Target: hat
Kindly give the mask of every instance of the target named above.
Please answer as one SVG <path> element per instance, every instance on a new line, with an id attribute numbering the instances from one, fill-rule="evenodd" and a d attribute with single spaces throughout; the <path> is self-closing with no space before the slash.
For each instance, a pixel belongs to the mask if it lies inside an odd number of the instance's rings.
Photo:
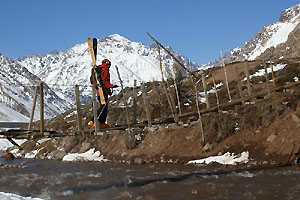
<path id="1" fill-rule="evenodd" d="M 111 63 L 108 59 L 104 59 L 103 61 L 102 59 L 102 64 L 111 64 Z"/>

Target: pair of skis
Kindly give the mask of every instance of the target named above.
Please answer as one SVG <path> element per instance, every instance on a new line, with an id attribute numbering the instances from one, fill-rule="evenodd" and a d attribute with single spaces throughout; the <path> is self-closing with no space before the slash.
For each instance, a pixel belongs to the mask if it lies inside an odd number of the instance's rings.
<path id="1" fill-rule="evenodd" d="M 98 86 L 97 87 L 99 92 L 100 98 L 100 102 L 102 105 L 106 104 L 106 103 L 102 87 L 101 72 L 98 68 L 96 64 L 97 50 L 97 39 L 95 38 L 93 38 L 93 40 L 90 38 L 88 38 L 88 44 L 92 60 L 93 68 L 95 73 L 96 83 L 93 84 Z"/>

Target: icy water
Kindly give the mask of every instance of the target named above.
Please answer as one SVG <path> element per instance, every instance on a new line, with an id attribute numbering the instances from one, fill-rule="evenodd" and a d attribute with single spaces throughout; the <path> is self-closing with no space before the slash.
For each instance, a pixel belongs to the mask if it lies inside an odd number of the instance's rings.
<path id="1" fill-rule="evenodd" d="M 149 200 L 165 200 L 222 199 L 238 200 L 245 199 L 271 200 L 278 199 L 300 199 L 300 167 L 284 167 L 261 169 L 244 170 L 231 167 L 213 167 L 189 165 L 185 166 L 181 165 L 133 165 L 110 163 L 97 163 L 93 162 L 83 163 L 69 163 L 51 160 L 27 160 L 26 164 L 27 168 L 23 169 L 18 168 L 4 169 L 0 169 L 0 192 L 13 193 L 23 196 L 38 197 L 44 199 L 84 199 L 111 200 L 115 199 L 126 200 L 132 199 Z M 2 158 L 1 163 L 14 164 L 20 163 L 25 160 L 17 160 L 6 162 Z"/>

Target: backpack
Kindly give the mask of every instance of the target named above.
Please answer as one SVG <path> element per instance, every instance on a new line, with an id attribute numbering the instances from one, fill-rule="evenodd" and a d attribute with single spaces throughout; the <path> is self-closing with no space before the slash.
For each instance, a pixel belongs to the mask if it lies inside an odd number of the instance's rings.
<path id="1" fill-rule="evenodd" d="M 103 88 L 103 84 L 104 86 L 101 76 L 101 70 L 102 72 L 101 68 L 97 67 L 94 67 L 94 71 L 92 73 L 90 77 L 90 83 L 93 84 L 94 84 L 95 79 L 94 76 L 96 72 L 97 75 L 97 79 L 99 80 L 97 80 L 101 88 L 102 86 Z"/>

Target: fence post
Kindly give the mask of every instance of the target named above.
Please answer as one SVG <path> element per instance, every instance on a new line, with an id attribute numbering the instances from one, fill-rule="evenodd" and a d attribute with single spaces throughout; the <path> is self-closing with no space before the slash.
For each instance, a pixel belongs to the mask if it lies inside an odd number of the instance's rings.
<path id="1" fill-rule="evenodd" d="M 273 87 L 276 88 L 275 79 L 274 71 L 273 67 L 273 63 L 270 61 L 272 73 Z"/>
<path id="2" fill-rule="evenodd" d="M 98 133 L 99 129 L 98 115 L 97 113 L 98 105 L 96 99 L 96 89 L 94 85 L 92 85 L 92 94 L 93 110 L 94 119 L 95 131 L 95 136 Z"/>
<path id="3" fill-rule="evenodd" d="M 271 88 L 270 90 L 268 75 L 266 62 L 264 60 L 263 62 L 265 74 L 266 83 L 268 92 L 268 98 L 272 97 L 271 96 Z"/>
<path id="4" fill-rule="evenodd" d="M 220 51 L 222 60 L 222 63 L 224 71 L 226 83 L 226 86 L 230 102 L 232 101 L 232 100 L 229 87 L 228 81 L 226 68 L 223 57 L 222 52 L 223 51 Z"/>
<path id="5" fill-rule="evenodd" d="M 136 112 L 137 108 L 137 81 L 135 78 L 134 82 L 133 93 L 133 124 L 136 124 L 137 122 L 137 116 Z"/>
<path id="6" fill-rule="evenodd" d="M 75 93 L 76 103 L 77 119 L 77 125 L 78 131 L 82 131 L 82 121 L 81 106 L 80 102 L 79 87 L 78 85 L 75 85 Z"/>
<path id="7" fill-rule="evenodd" d="M 117 65 L 115 65 L 115 66 L 119 80 L 121 87 L 122 92 L 124 100 L 126 112 L 127 125 L 128 125 L 129 132 L 131 132 L 131 130 L 129 118 L 129 114 L 127 102 L 126 96 L 124 91 L 123 82 L 120 75 Z"/>
<path id="8" fill-rule="evenodd" d="M 236 78 L 239 92 L 243 106 L 245 103 L 243 93 L 242 87 L 241 84 L 239 77 L 238 71 L 236 66 L 235 65 Z"/>
<path id="9" fill-rule="evenodd" d="M 206 103 L 207 110 L 209 107 L 210 109 L 210 107 L 207 91 L 207 86 L 205 78 L 205 75 L 203 70 L 201 70 L 202 80 L 203 87 L 205 95 Z"/>
<path id="10" fill-rule="evenodd" d="M 179 110 L 179 114 L 181 114 L 181 108 L 179 94 L 178 88 L 176 80 L 176 78 L 174 70 L 174 66 L 171 67 L 171 68 L 174 84 L 176 93 L 178 105 Z"/>
<path id="11" fill-rule="evenodd" d="M 219 97 L 218 94 L 215 80 L 214 75 L 215 74 L 212 74 L 212 78 L 214 86 L 215 94 L 216 94 L 217 104 L 218 112 L 220 113 L 221 112 L 220 109 Z"/>
<path id="12" fill-rule="evenodd" d="M 249 96 L 252 94 L 250 80 L 250 76 L 248 64 L 248 60 L 246 60 L 245 63 L 245 69 L 247 81 L 248 97 Z"/>
<path id="13" fill-rule="evenodd" d="M 28 127 L 29 132 L 32 128 L 32 126 L 34 115 L 36 105 L 38 90 L 39 86 L 37 86 L 36 85 L 35 90 L 33 101 L 33 104 L 30 117 L 30 121 Z"/>
<path id="14" fill-rule="evenodd" d="M 189 75 L 195 92 L 196 100 L 196 105 L 198 113 L 198 118 L 199 118 L 198 120 L 200 124 L 200 128 L 201 134 L 203 145 L 204 146 L 205 141 L 204 136 L 204 132 L 202 120 L 199 106 L 198 95 L 197 87 L 195 83 L 194 82 L 192 74 L 190 73 Z M 190 62 L 190 58 L 189 61 L 189 66 L 191 69 Z"/>
<path id="15" fill-rule="evenodd" d="M 44 100 L 43 87 L 43 83 L 41 80 L 40 85 L 40 132 L 43 136 L 44 132 Z"/>
<path id="16" fill-rule="evenodd" d="M 146 96 L 145 85 L 143 82 L 141 86 L 142 92 L 142 94 L 144 102 L 146 114 L 148 122 L 148 126 L 151 127 L 152 125 L 151 120 L 151 116 L 149 106 L 149 104 Z"/>
<path id="17" fill-rule="evenodd" d="M 165 92 L 169 105 L 170 108 L 175 122 L 177 123 L 179 121 L 178 116 L 176 112 L 173 107 L 170 96 L 169 96 L 166 85 L 164 78 L 162 67 L 161 57 L 160 52 L 160 48 L 158 44 L 159 43 L 157 43 L 158 55 L 160 65 L 160 69 L 162 78 L 163 89 L 164 87 Z"/>
<path id="18" fill-rule="evenodd" d="M 161 107 L 162 105 L 163 107 L 163 104 L 160 97 L 160 92 L 158 86 L 154 81 L 153 83 L 153 90 L 155 94 L 157 100 Z"/>

